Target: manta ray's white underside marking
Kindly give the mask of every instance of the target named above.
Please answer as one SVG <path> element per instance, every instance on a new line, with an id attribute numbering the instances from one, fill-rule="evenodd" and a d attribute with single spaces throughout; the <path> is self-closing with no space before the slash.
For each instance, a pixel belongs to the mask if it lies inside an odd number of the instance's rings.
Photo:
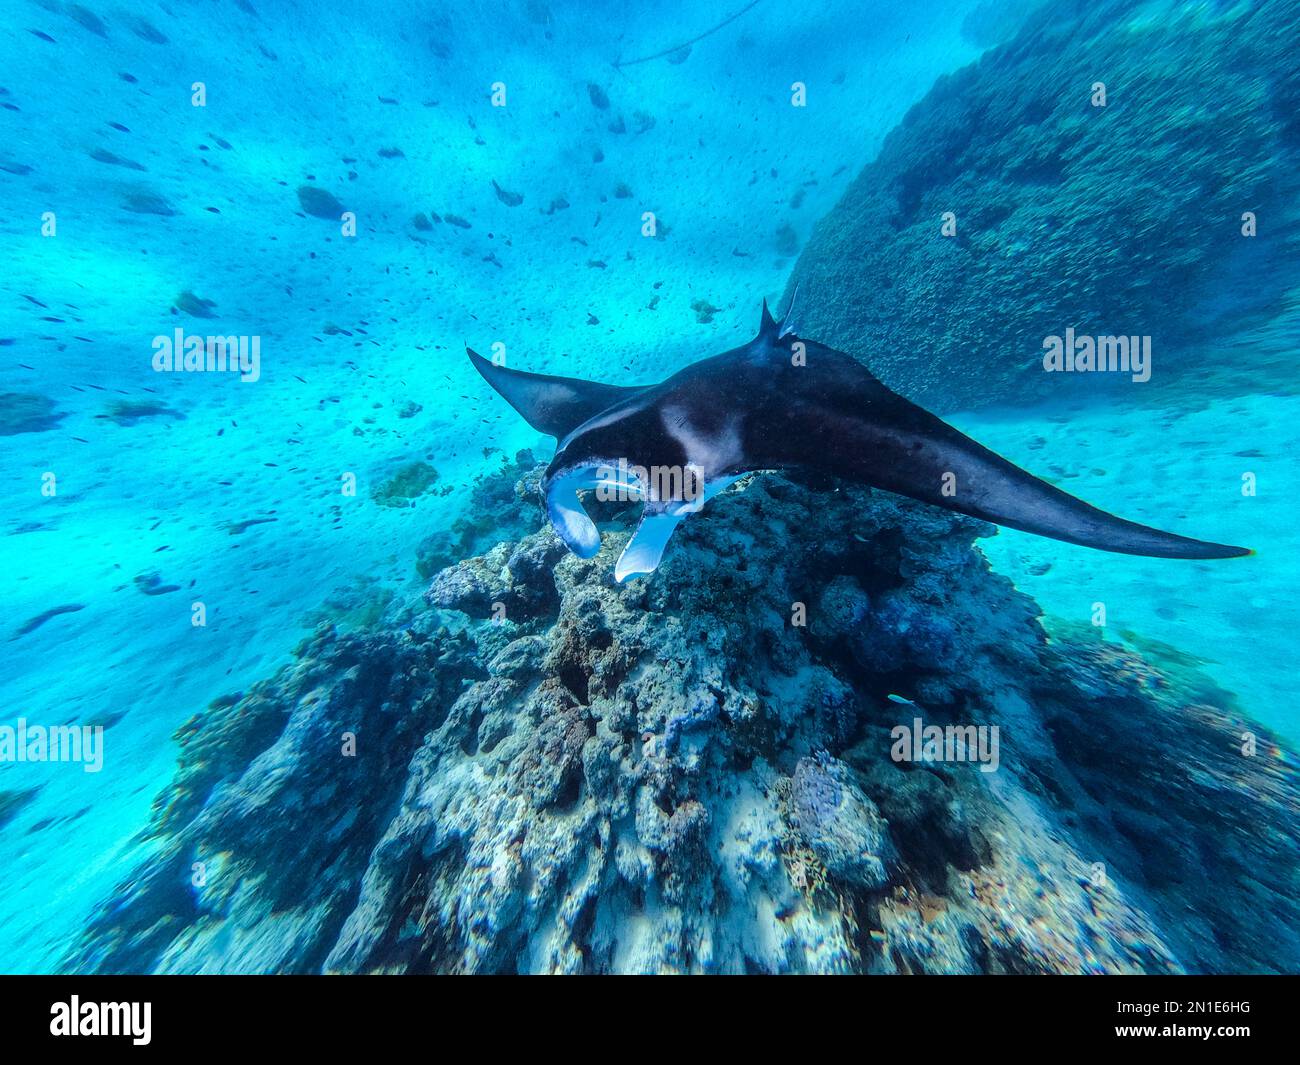
<path id="1" fill-rule="evenodd" d="M 740 431 L 741 419 L 739 415 L 730 416 L 721 428 L 708 431 L 694 431 L 690 424 L 690 412 L 679 406 L 670 404 L 665 406 L 660 415 L 661 424 L 681 447 L 689 465 L 705 471 L 713 471 L 734 468 L 744 460 Z"/>

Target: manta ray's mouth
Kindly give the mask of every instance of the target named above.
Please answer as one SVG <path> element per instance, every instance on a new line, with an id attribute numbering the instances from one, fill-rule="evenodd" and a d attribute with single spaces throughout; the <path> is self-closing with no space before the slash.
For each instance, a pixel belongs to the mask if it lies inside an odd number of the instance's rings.
<path id="1" fill-rule="evenodd" d="M 646 496 L 639 480 L 626 465 L 609 460 L 567 468 L 547 477 L 542 486 L 548 517 L 557 534 L 573 552 L 583 558 L 590 558 L 600 550 L 600 535 L 598 529 L 585 510 L 578 493 L 583 490 L 595 490 L 609 495 L 604 498 L 620 500 L 642 500 Z"/>
<path id="2" fill-rule="evenodd" d="M 568 467 L 546 478 L 542 486 L 548 517 L 557 534 L 575 554 L 583 558 L 593 557 L 600 549 L 600 533 L 583 506 L 578 493 L 583 490 L 595 490 L 601 499 L 615 501 L 645 501 L 646 505 L 637 528 L 616 563 L 614 573 L 617 583 L 653 573 L 661 561 L 668 542 L 677 525 L 689 515 L 698 511 L 705 501 L 740 478 L 737 474 L 706 483 L 701 469 L 693 467 L 696 489 L 686 498 L 661 497 L 653 471 L 647 486 L 644 469 L 621 462 L 599 461 Z"/>

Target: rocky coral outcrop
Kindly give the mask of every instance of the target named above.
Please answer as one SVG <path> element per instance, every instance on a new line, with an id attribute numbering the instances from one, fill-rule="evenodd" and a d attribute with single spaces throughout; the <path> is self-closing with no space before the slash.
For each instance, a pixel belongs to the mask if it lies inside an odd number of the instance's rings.
<path id="1" fill-rule="evenodd" d="M 502 540 L 516 540 L 535 530 L 542 520 L 535 507 L 520 505 L 536 499 L 537 487 L 544 466 L 535 459 L 531 451 L 523 449 L 512 458 L 502 455 L 497 469 L 486 472 L 476 479 L 468 496 L 468 504 L 463 514 L 455 520 L 450 529 L 440 529 L 430 534 L 418 547 L 416 566 L 418 574 L 426 579 L 462 559 L 484 552 Z"/>
<path id="2" fill-rule="evenodd" d="M 764 475 L 742 482 L 680 528 L 657 574 L 619 587 L 611 563 L 627 540 L 626 522 L 605 521 L 605 546 L 589 561 L 566 553 L 549 530 L 533 531 L 438 572 L 422 601 L 396 605 L 374 630 L 341 636 L 323 628 L 278 676 L 208 710 L 182 732 L 182 765 L 157 814 L 158 853 L 130 877 L 78 946 L 76 966 L 102 971 L 571 972 L 1173 972 L 1191 969 L 1270 971 L 1297 965 L 1300 790 L 1277 745 L 1201 678 L 1156 670 L 1134 653 L 1089 632 L 1045 632 L 1032 601 L 990 571 L 975 542 L 990 526 L 880 494 Z M 898 733 L 920 720 L 939 728 L 999 727 L 996 764 L 899 755 Z M 519 527 L 535 527 L 535 504 L 521 491 Z M 1258 735 L 1258 755 L 1243 754 L 1242 731 Z"/>
<path id="3" fill-rule="evenodd" d="M 922 404 L 941 411 L 1081 394 L 1131 380 L 1126 374 L 1044 374 L 1043 340 L 1072 328 L 1080 335 L 1150 335 L 1154 370 L 1165 381 L 1221 368 L 1226 337 L 1282 302 L 1295 256 L 1293 209 L 1300 166 L 1300 73 L 1288 42 L 1299 9 L 1294 2 L 1191 5 L 1110 0 L 1081 7 L 1044 4 L 1013 39 L 939 82 L 907 115 L 835 208 L 819 222 L 790 279 L 810 302 L 800 315 L 800 333 L 860 356 L 882 380 Z M 1291 345 L 1267 359 L 1253 351 L 1250 385 L 1258 389 L 1261 373 L 1291 378 Z"/>

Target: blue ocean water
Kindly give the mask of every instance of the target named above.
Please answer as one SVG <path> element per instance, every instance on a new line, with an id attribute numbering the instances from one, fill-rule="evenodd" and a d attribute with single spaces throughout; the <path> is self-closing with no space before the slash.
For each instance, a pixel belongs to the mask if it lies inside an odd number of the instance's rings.
<path id="1" fill-rule="evenodd" d="M 59 970 L 95 914 L 116 905 L 125 878 L 161 846 L 146 829 L 181 754 L 175 735 L 201 710 L 274 674 L 323 620 L 359 630 L 423 592 L 422 547 L 466 518 L 471 485 L 524 447 L 544 459 L 554 447 L 487 388 L 463 355 L 466 344 L 521 369 L 639 385 L 753 338 L 764 298 L 778 306 L 803 248 L 928 93 L 950 91 L 1034 18 L 1068 24 L 1076 5 L 940 0 L 920 8 L 876 0 L 811 5 L 533 1 L 495 5 L 195 2 L 114 6 L 4 0 L 0 37 L 0 232 L 6 254 L 0 308 L 5 535 L 0 540 L 7 666 L 0 675 L 0 725 L 103 725 L 103 768 L 35 761 L 0 763 L 0 971 Z M 1203 335 L 1197 343 L 1234 374 L 1158 378 L 1147 390 L 971 405 L 963 394 L 929 407 L 990 448 L 1098 505 L 1140 522 L 1257 550 L 1255 557 L 1210 565 L 1101 554 L 1010 529 L 979 542 L 988 562 L 1055 619 L 1087 622 L 1105 602 L 1108 639 L 1202 671 L 1253 720 L 1294 746 L 1300 727 L 1289 693 L 1300 574 L 1294 541 L 1300 409 L 1289 359 L 1297 337 L 1295 258 L 1267 261 L 1278 298 Z M 159 372 L 156 341 L 177 331 L 255 339 L 259 362 L 245 374 Z M 1129 4 L 1124 31 L 1242 16 L 1236 4 Z M 1080 218 L 1092 212 L 1104 190 L 1080 186 Z M 1171 237 L 1156 228 L 1143 236 L 1155 262 Z M 831 315 L 842 294 L 819 290 L 810 297 Z M 1035 361 L 1034 348 L 1008 354 L 1008 365 Z M 1189 134 L 1186 166 L 1202 158 Z M 841 264 L 866 251 L 842 246 Z M 978 165 L 953 163 L 977 182 Z"/>

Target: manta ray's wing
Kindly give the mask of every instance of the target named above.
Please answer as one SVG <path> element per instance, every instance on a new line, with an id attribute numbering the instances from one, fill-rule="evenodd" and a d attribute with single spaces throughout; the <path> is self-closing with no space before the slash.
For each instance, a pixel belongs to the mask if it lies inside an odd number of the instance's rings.
<path id="1" fill-rule="evenodd" d="M 846 389 L 841 379 L 832 402 L 816 404 L 816 415 L 836 442 L 822 465 L 834 465 L 833 471 L 915 499 L 1002 525 L 1074 544 L 1114 552 L 1155 557 L 1201 559 L 1236 557 L 1251 554 L 1249 549 L 1188 538 L 1119 518 L 1087 503 L 1034 476 L 971 439 L 937 417 L 888 389 L 859 365 L 862 376 Z"/>
<path id="2" fill-rule="evenodd" d="M 519 371 L 496 365 L 467 347 L 470 360 L 489 385 L 496 391 L 536 430 L 559 439 L 584 422 L 641 390 L 634 387 L 623 387 L 563 377 Z"/>

